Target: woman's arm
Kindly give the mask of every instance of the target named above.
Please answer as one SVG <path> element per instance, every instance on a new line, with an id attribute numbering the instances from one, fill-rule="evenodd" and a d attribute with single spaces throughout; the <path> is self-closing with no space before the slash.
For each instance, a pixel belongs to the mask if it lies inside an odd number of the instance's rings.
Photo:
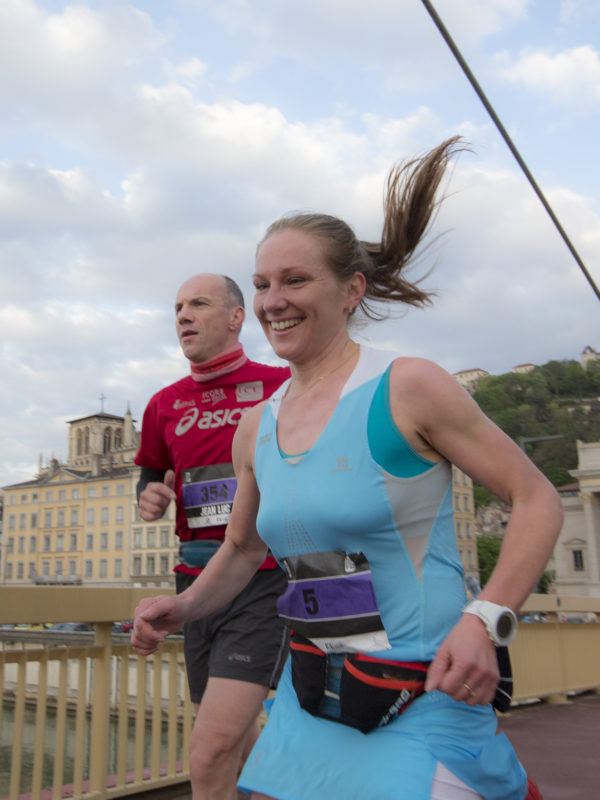
<path id="1" fill-rule="evenodd" d="M 152 653 L 168 634 L 180 630 L 184 623 L 206 616 L 217 610 L 233 599 L 247 584 L 266 557 L 267 547 L 258 535 L 256 528 L 256 516 L 258 511 L 259 493 L 253 470 L 253 453 L 259 416 L 256 406 L 242 418 L 233 442 L 232 457 L 237 480 L 237 487 L 230 521 L 227 527 L 224 542 L 195 581 L 180 595 L 163 595 L 152 598 L 144 598 L 137 607 L 131 641 L 135 650 L 144 656 Z"/>
<path id="2" fill-rule="evenodd" d="M 444 457 L 513 507 L 497 565 L 479 598 L 507 606 L 516 612 L 535 586 L 550 557 L 562 525 L 563 509 L 556 490 L 514 442 L 486 417 L 466 391 L 446 372 L 432 363 L 416 359 L 402 359 L 394 364 L 391 375 L 390 400 L 395 421 L 414 447 L 429 458 Z M 457 699 L 465 699 L 464 682 L 478 693 L 475 702 L 488 702 L 493 695 L 497 673 L 495 654 L 484 625 L 479 618 L 466 613 L 440 648 L 430 670 L 431 688 L 439 688 Z"/>

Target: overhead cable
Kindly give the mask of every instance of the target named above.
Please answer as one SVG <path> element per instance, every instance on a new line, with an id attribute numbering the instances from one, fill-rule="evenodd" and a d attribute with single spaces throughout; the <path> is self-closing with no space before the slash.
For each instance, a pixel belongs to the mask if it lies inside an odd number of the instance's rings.
<path id="1" fill-rule="evenodd" d="M 480 99 L 530 183 L 571 253 L 597 297 L 600 299 L 600 291 L 548 202 L 513 142 L 476 79 L 432 4 L 429 0 L 422 0 L 422 2 Z"/>

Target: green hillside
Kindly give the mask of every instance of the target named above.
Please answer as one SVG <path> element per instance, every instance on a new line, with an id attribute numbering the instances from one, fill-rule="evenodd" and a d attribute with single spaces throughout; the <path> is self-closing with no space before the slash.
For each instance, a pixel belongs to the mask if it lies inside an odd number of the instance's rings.
<path id="1" fill-rule="evenodd" d="M 480 379 L 473 397 L 486 414 L 517 443 L 521 444 L 523 438 L 558 436 L 563 438 L 525 443 L 526 452 L 556 487 L 574 482 L 568 471 L 577 467 L 576 441 L 600 441 L 600 362 L 591 362 L 584 371 L 579 361 L 549 361 L 527 373 L 511 373 L 495 376 L 487 376 Z M 492 498 L 486 491 L 476 487 L 476 505 L 486 504 Z"/>

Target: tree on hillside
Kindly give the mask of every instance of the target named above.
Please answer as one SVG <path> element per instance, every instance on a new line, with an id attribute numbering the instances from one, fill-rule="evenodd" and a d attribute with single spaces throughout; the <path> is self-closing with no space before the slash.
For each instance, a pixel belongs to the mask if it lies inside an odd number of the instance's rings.
<path id="1" fill-rule="evenodd" d="M 477 538 L 477 543 L 480 583 L 482 588 L 485 586 L 497 562 L 503 540 L 495 536 L 479 535 Z"/>
<path id="2" fill-rule="evenodd" d="M 482 588 L 485 586 L 497 562 L 502 545 L 502 539 L 496 536 L 479 535 L 477 538 L 477 545 L 480 579 L 480 584 Z M 548 594 L 552 582 L 552 577 L 550 572 L 545 571 L 540 578 L 534 591 L 543 594 Z"/>
<path id="3" fill-rule="evenodd" d="M 508 373 L 497 376 L 485 376 L 478 383 L 474 398 L 486 414 L 508 435 L 519 444 L 523 438 L 534 438 L 550 436 L 563 438 L 529 443 L 525 446 L 527 454 L 555 486 L 563 485 L 572 481 L 569 471 L 577 467 L 576 441 L 600 441 L 600 363 L 591 362 L 584 371 L 579 361 L 552 361 L 527 373 Z"/>

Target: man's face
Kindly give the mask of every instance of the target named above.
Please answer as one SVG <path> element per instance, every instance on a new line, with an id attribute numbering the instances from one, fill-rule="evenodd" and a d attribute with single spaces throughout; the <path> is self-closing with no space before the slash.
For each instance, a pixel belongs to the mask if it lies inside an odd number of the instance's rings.
<path id="1" fill-rule="evenodd" d="M 240 307 L 232 307 L 226 288 L 225 280 L 220 276 L 209 274 L 196 275 L 184 283 L 178 291 L 175 306 L 177 334 L 184 354 L 191 362 L 200 363 L 210 359 L 237 343 L 239 328 L 239 315 Z"/>

